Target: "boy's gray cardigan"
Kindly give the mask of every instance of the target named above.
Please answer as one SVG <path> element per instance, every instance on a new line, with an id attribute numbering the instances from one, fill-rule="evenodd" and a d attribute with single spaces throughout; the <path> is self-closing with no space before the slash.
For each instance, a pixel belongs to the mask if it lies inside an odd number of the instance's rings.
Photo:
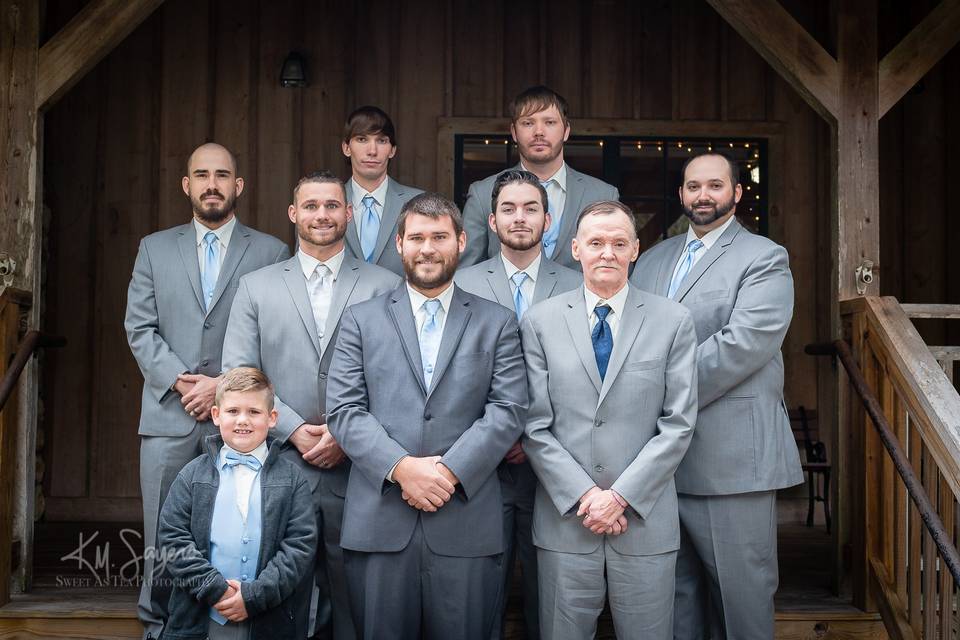
<path id="1" fill-rule="evenodd" d="M 317 518 L 309 484 L 295 464 L 279 456 L 280 444 L 272 437 L 268 439 L 269 452 L 260 472 L 262 516 L 261 544 L 256 580 L 243 583 L 241 590 L 251 626 L 251 637 L 255 639 L 305 637 L 314 572 L 314 559 L 317 546 Z M 224 577 L 209 562 L 209 540 L 213 513 L 220 477 L 216 464 L 223 441 L 219 434 L 205 438 L 204 447 L 206 452 L 186 465 L 175 480 L 163 505 L 159 521 L 159 565 L 165 561 L 173 580 L 167 620 L 161 638 L 173 640 L 203 639 L 208 635 L 209 609 L 222 597 L 228 586 Z"/>

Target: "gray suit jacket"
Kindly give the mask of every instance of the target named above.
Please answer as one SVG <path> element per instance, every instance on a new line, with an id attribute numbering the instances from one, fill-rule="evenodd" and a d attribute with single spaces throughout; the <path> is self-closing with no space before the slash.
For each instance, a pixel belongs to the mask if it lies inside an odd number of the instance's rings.
<path id="1" fill-rule="evenodd" d="M 524 369 L 515 315 L 501 306 L 455 288 L 444 328 L 431 388 L 425 388 L 417 331 L 405 284 L 392 292 L 349 308 L 344 315 L 328 380 L 327 403 L 329 428 L 353 462 L 347 492 L 341 540 L 343 548 L 367 552 L 391 552 L 405 549 L 419 520 L 428 547 L 437 554 L 461 557 L 487 556 L 503 552 L 502 500 L 495 468 L 521 433 L 527 407 Z M 461 480 L 453 498 L 435 513 L 423 513 L 405 504 L 399 486 L 385 479 L 398 461 L 406 455 L 421 456 L 442 455 L 442 462 Z"/>
<path id="2" fill-rule="evenodd" d="M 579 271 L 582 267 L 571 255 L 571 241 L 575 234 L 576 219 L 581 210 L 591 203 L 603 200 L 616 200 L 620 198 L 617 188 L 593 177 L 576 171 L 567 164 L 567 190 L 563 213 L 560 220 L 561 227 L 555 251 L 551 259 L 561 265 Z M 491 212 L 491 200 L 494 183 L 501 172 L 471 184 L 463 211 L 464 226 L 467 236 L 467 246 L 461 257 L 461 264 L 467 266 L 479 263 L 498 254 L 500 245 L 499 239 L 488 223 L 488 217 Z M 520 169 L 519 164 L 510 169 Z"/>
<path id="3" fill-rule="evenodd" d="M 605 538 L 591 533 L 575 515 L 582 495 L 595 485 L 603 489 L 612 488 L 628 502 L 628 531 L 608 540 L 621 555 L 651 555 L 679 549 L 679 520 L 674 474 L 690 442 L 697 413 L 695 352 L 697 339 L 689 312 L 671 301 L 630 288 L 605 378 L 601 381 L 595 357 L 582 286 L 544 302 L 527 312 L 522 323 L 523 350 L 527 366 L 530 404 L 523 445 L 540 483 L 537 490 L 533 526 L 534 543 L 539 547 L 557 552 L 588 553 L 596 550 Z"/>
<path id="4" fill-rule="evenodd" d="M 792 317 L 794 294 L 786 249 L 766 238 L 751 233 L 734 220 L 715 244 L 696 264 L 679 288 L 674 299 L 692 312 L 698 338 L 697 358 L 700 412 L 692 444 L 676 476 L 680 493 L 718 495 L 777 489 L 800 483 L 803 479 L 798 453 L 783 401 L 783 361 L 780 349 Z M 642 289 L 665 295 L 685 242 L 685 234 L 664 240 L 639 257 L 631 281 Z"/>
<path id="5" fill-rule="evenodd" d="M 183 410 L 179 395 L 171 389 L 179 374 L 186 372 L 215 376 L 220 375 L 222 345 L 230 309 L 241 275 L 289 257 L 289 248 L 278 239 L 242 225 L 237 221 L 220 272 L 209 314 L 203 305 L 195 231 L 192 222 L 148 235 L 141 240 L 128 292 L 125 324 L 129 345 L 144 377 L 139 434 L 150 436 L 184 436 L 194 429 L 196 421 Z"/>
<path id="6" fill-rule="evenodd" d="M 404 274 L 401 258 L 396 248 L 397 223 L 403 205 L 413 197 L 424 192 L 420 189 L 402 184 L 390 178 L 388 184 L 377 240 L 373 255 L 373 263 L 393 272 L 402 278 Z M 349 179 L 345 188 L 348 201 L 354 205 L 353 218 L 349 223 L 345 239 L 348 254 L 360 260 L 364 259 L 361 248 L 357 222 L 358 216 L 362 215 L 362 204 L 354 201 Z"/>
<path id="7" fill-rule="evenodd" d="M 458 270 L 455 276 L 456 283 L 466 291 L 491 301 L 496 302 L 511 310 L 515 310 L 512 290 L 501 257 L 497 255 L 481 263 Z M 566 291 L 576 288 L 582 284 L 583 278 L 581 273 L 560 265 L 542 256 L 537 282 L 534 288 L 534 298 L 530 306 Z"/>
<path id="8" fill-rule="evenodd" d="M 392 290 L 400 283 L 400 279 L 389 271 L 345 255 L 333 288 L 331 304 L 322 343 L 319 338 L 299 259 L 295 255 L 287 261 L 266 267 L 242 277 L 224 338 L 223 357 L 224 370 L 239 366 L 254 366 L 263 370 L 274 385 L 279 416 L 275 431 L 279 442 L 285 442 L 302 423 L 323 424 L 327 376 L 342 315 L 348 306 Z M 348 460 L 329 471 L 308 465 L 308 478 L 315 487 L 322 473 L 327 478 L 335 494 L 344 496 L 350 464 Z"/>

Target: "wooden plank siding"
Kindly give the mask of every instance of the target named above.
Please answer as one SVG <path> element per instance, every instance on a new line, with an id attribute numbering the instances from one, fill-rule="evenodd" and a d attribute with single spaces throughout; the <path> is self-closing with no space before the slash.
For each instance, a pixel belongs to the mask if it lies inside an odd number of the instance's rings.
<path id="1" fill-rule="evenodd" d="M 829 338 L 829 194 L 829 127 L 713 9 L 700 0 L 633 2 L 626 0 L 522 0 L 480 3 L 463 0 L 356 1 L 169 0 L 46 114 L 44 142 L 45 202 L 51 210 L 46 261 L 45 330 L 70 337 L 70 347 L 49 357 L 44 371 L 45 487 L 51 519 L 82 516 L 85 508 L 113 501 L 109 516 L 123 521 L 139 519 L 136 426 L 141 382 L 121 328 L 125 290 L 140 235 L 189 220 L 188 204 L 179 185 L 187 154 L 198 144 L 214 138 L 234 150 L 247 183 L 239 208 L 243 221 L 291 242 L 293 235 L 285 214 L 294 180 L 307 171 L 326 167 L 346 177 L 349 169 L 338 147 L 343 120 L 353 107 L 375 103 L 389 112 L 397 125 L 399 147 L 390 174 L 402 182 L 436 189 L 438 117 L 502 117 L 513 94 L 527 86 L 545 81 L 569 100 L 575 131 L 578 118 L 782 122 L 784 153 L 770 187 L 781 191 L 783 208 L 770 212 L 770 235 L 789 249 L 797 292 L 795 320 L 785 342 L 788 403 L 816 408 L 831 370 L 801 352 L 805 344 Z M 924 200 L 932 210 L 920 211 L 908 194 L 927 180 L 903 160 L 903 179 L 890 162 L 882 164 L 881 192 L 901 194 L 891 203 L 880 197 L 884 237 L 899 240 L 921 215 L 928 228 L 941 229 L 947 217 L 945 198 Z M 901 115 L 910 93 L 881 124 L 881 146 L 929 130 L 923 140 L 944 157 L 947 137 L 934 135 L 934 124 Z M 930 297 L 917 302 L 946 302 L 960 287 L 950 275 L 926 273 L 924 289 L 909 284 L 920 276 L 905 276 L 896 295 L 916 291 Z M 827 5 L 784 0 L 783 6 L 817 38 L 828 32 Z M 302 90 L 279 87 L 280 64 L 290 51 L 299 51 L 307 61 L 310 86 Z M 944 268 L 945 243 L 929 257 L 919 244 L 899 254 L 909 274 Z M 47 20 L 65 21 L 82 1 L 47 0 Z M 957 93 L 945 76 L 935 89 L 940 101 L 952 96 L 940 119 L 956 114 Z M 929 73 L 957 75 L 959 66 L 940 64 Z M 946 242 L 942 234 L 926 234 L 924 242 Z M 901 281 L 885 272 L 885 288 Z M 904 129 L 901 135 L 886 130 L 886 122 Z M 883 261 L 895 250 L 885 242 Z"/>

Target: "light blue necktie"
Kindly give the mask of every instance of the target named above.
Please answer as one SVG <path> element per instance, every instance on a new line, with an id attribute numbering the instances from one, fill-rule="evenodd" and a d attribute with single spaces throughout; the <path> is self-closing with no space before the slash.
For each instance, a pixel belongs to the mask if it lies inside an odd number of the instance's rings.
<path id="1" fill-rule="evenodd" d="M 695 253 L 704 246 L 703 242 L 697 238 L 688 242 L 686 256 L 680 267 L 675 274 L 670 284 L 667 297 L 673 299 L 683 281 L 690 271 L 693 265 Z"/>
<path id="2" fill-rule="evenodd" d="M 604 304 L 595 307 L 594 312 L 598 320 L 591 333 L 591 337 L 601 381 L 604 379 L 608 366 L 613 345 L 612 331 L 610 326 L 606 319 L 612 308 Z"/>
<path id="3" fill-rule="evenodd" d="M 380 224 L 380 220 L 374 208 L 376 201 L 372 196 L 368 195 L 362 198 L 362 206 L 364 207 L 360 238 L 361 248 L 365 261 L 371 262 L 376 245 Z"/>
<path id="4" fill-rule="evenodd" d="M 426 314 L 426 318 L 420 332 L 419 341 L 425 385 L 429 389 L 431 384 L 442 335 L 438 314 L 442 306 L 438 299 L 429 299 L 422 304 Z"/>
<path id="5" fill-rule="evenodd" d="M 204 268 L 201 279 L 205 308 L 209 310 L 216 286 L 220 268 L 220 250 L 218 238 L 214 232 L 210 231 L 204 236 L 203 241 L 205 245 L 204 250 Z"/>
<path id="6" fill-rule="evenodd" d="M 551 214 L 552 219 L 550 227 L 544 233 L 542 240 L 544 254 L 547 258 L 551 258 L 556 248 L 560 229 L 560 214 L 556 215 L 551 211 L 548 196 L 547 213 Z M 545 190 L 553 180 L 540 181 Z"/>
<path id="7" fill-rule="evenodd" d="M 516 287 L 516 290 L 514 296 L 514 304 L 518 322 L 521 320 L 523 314 L 527 309 L 529 305 L 522 292 L 521 286 L 529 276 L 524 272 L 518 270 L 511 278 Z"/>
<path id="8" fill-rule="evenodd" d="M 254 471 L 259 471 L 263 465 L 256 456 L 249 454 L 242 454 L 232 450 L 227 450 L 225 456 L 225 461 L 224 466 L 231 467 L 239 465 L 243 465 L 248 467 Z"/>

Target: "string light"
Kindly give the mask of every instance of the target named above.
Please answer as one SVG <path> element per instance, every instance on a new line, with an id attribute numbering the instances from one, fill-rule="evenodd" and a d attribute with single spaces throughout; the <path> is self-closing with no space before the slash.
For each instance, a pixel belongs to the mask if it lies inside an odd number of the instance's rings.
<path id="1" fill-rule="evenodd" d="M 732 148 L 734 147 L 734 145 L 731 141 L 731 143 L 729 143 L 729 147 Z"/>
<path id="2" fill-rule="evenodd" d="M 677 148 L 679 149 L 682 148 L 682 142 L 678 142 L 677 144 Z"/>
<path id="3" fill-rule="evenodd" d="M 689 147 L 687 147 L 687 152 L 689 153 L 693 150 Z"/>
<path id="4" fill-rule="evenodd" d="M 662 151 L 662 145 L 658 144 L 657 149 L 658 151 Z"/>
<path id="5" fill-rule="evenodd" d="M 484 142 L 484 144 L 488 145 L 490 144 L 490 140 L 489 139 L 485 139 Z"/>
<path id="6" fill-rule="evenodd" d="M 604 146 L 604 143 L 601 139 L 599 142 L 599 146 L 602 147 Z"/>
<path id="7" fill-rule="evenodd" d="M 745 148 L 749 148 L 750 146 L 750 144 L 748 143 L 746 143 L 744 144 Z"/>

